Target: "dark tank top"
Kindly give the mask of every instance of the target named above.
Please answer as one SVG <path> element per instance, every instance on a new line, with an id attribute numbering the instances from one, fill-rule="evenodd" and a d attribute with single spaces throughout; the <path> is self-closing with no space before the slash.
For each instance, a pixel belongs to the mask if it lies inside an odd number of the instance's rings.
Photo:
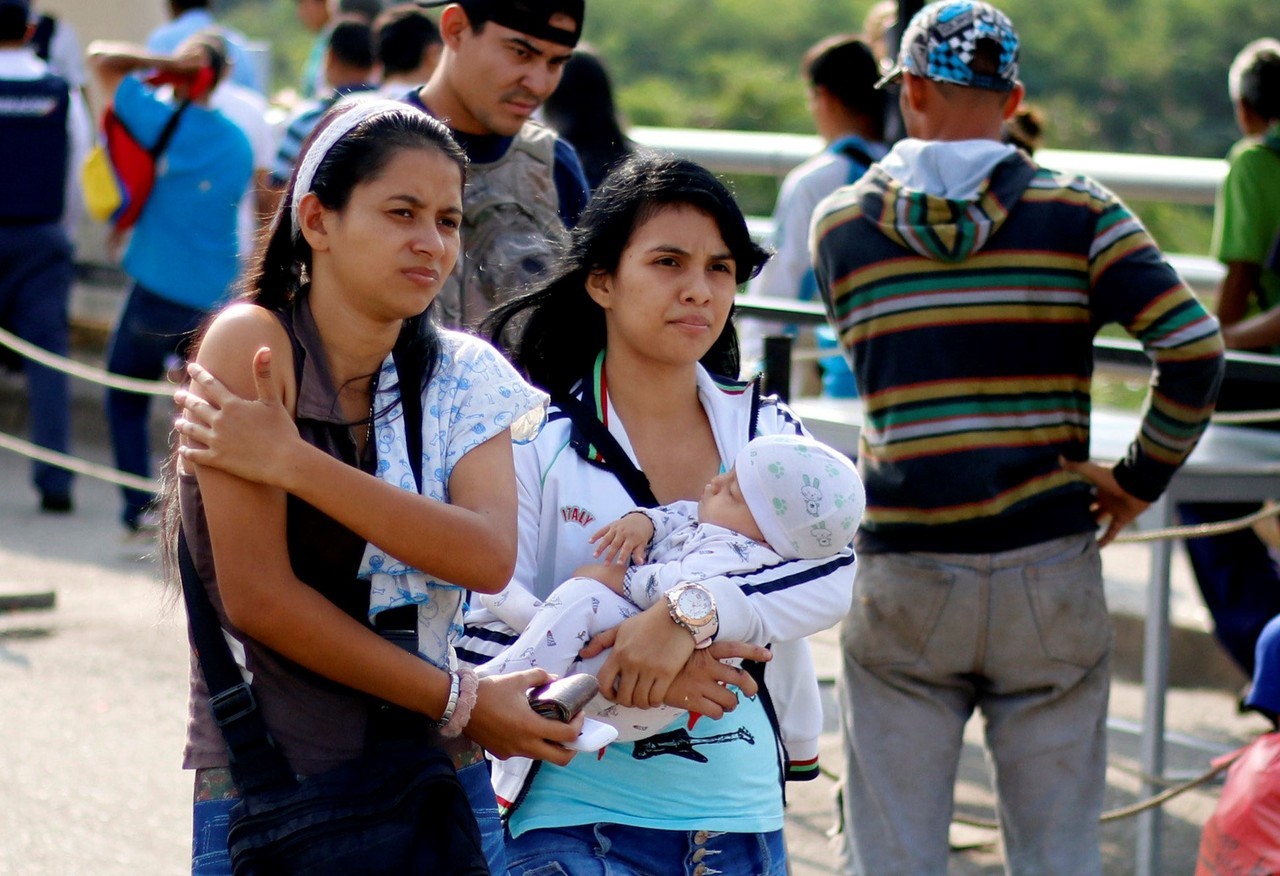
<path id="1" fill-rule="evenodd" d="M 208 529 L 198 484 L 194 476 L 186 473 L 178 478 L 182 523 L 197 568 L 224 627 L 243 649 L 242 665 L 252 676 L 252 683 L 269 731 L 298 775 L 317 774 L 361 754 L 365 744 L 370 698 L 311 672 L 247 637 L 228 621 L 219 596 Z M 287 497 L 287 544 L 292 568 L 297 577 L 363 623 L 368 624 L 369 584 L 356 576 L 366 543 L 363 538 L 296 497 Z M 349 425 L 341 414 L 337 394 L 309 308 L 305 301 L 278 316 L 291 341 L 297 389 L 296 425 L 303 440 L 347 464 L 372 473 L 375 461 L 372 447 L 358 460 Z M 188 727 L 183 767 L 200 769 L 228 764 L 222 737 L 209 712 L 207 689 L 192 651 Z"/>

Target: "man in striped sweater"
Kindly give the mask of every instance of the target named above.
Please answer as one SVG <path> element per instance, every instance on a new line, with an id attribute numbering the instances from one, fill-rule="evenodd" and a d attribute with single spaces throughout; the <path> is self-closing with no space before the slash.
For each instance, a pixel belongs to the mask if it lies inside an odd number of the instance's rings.
<path id="1" fill-rule="evenodd" d="M 1159 496 L 1208 423 L 1223 369 L 1219 328 L 1165 261 L 1138 220 L 1115 196 L 1088 179 L 1045 170 L 1001 140 L 1001 125 L 1019 107 L 1018 38 L 1005 14 L 978 0 L 947 0 L 924 7 L 904 33 L 898 65 L 883 81 L 901 78 L 901 107 L 909 136 L 855 183 L 818 205 L 812 239 L 818 285 L 852 363 L 866 411 L 859 458 L 869 503 L 857 544 L 860 562 L 854 601 L 843 626 L 846 865 L 850 873 L 923 875 L 946 873 L 952 794 L 965 721 L 980 708 L 998 797 L 1007 871 L 1015 873 L 1102 873 L 1097 828 L 1105 787 L 1105 733 L 1112 633 L 1103 594 L 1099 550 Z M 1124 459 L 1108 467 L 1088 461 L 1093 337 L 1113 321 L 1141 340 L 1157 368 L 1138 434 Z"/>

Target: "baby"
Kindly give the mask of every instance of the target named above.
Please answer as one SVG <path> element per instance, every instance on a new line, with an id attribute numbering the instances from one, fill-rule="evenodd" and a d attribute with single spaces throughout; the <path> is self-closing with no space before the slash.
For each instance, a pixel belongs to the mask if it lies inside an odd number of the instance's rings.
<path id="1" fill-rule="evenodd" d="M 599 670 L 608 652 L 584 661 L 577 654 L 589 639 L 682 589 L 706 579 L 754 571 L 793 559 L 819 559 L 841 553 L 850 545 L 863 512 L 866 498 L 857 471 L 845 456 L 812 438 L 775 434 L 751 440 L 736 457 L 733 468 L 711 480 L 699 501 L 682 501 L 654 508 L 637 508 L 595 533 L 591 539 L 603 564 L 582 567 L 543 602 L 515 642 L 480 668 L 480 674 L 503 673 L 538 666 L 558 675 Z M 765 666 L 765 685 L 773 698 L 789 763 L 815 763 L 822 720 L 816 677 L 805 641 L 772 643 L 773 659 Z M 668 706 L 651 709 L 621 707 L 600 696 L 584 712 L 617 728 L 619 742 L 639 740 L 660 732 L 686 713 Z M 520 613 L 504 611 L 513 595 L 523 601 L 528 593 L 481 595 L 479 599 L 492 614 L 504 620 Z M 714 613 L 703 626 L 683 623 L 701 647 L 711 643 L 715 626 Z"/>

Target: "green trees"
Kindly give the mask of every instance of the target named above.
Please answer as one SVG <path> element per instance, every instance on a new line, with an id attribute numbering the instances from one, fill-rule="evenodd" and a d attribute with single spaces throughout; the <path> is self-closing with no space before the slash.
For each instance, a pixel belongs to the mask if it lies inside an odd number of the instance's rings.
<path id="1" fill-rule="evenodd" d="M 1256 0 L 996 0 L 1012 17 L 1023 39 L 1022 74 L 1030 96 L 1048 115 L 1047 145 L 1063 148 L 1219 157 L 1238 136 L 1225 87 L 1229 61 L 1246 42 L 1263 35 L 1280 36 L 1280 2 Z M 802 54 L 815 41 L 834 32 L 857 32 L 873 0 L 589 0 L 584 36 L 609 64 L 624 117 L 632 124 L 810 133 L 805 94 L 798 68 Z M 311 39 L 294 21 L 293 4 L 284 0 L 223 0 L 227 21 L 252 36 L 273 41 L 275 87 L 292 86 Z M 1208 212 L 1162 209 L 1143 211 L 1166 247 L 1204 252 L 1208 242 Z M 769 181 L 742 180 L 738 189 L 749 212 L 769 212 L 774 189 Z"/>
<path id="2" fill-rule="evenodd" d="M 1209 156 L 1222 156 L 1237 134 L 1226 94 L 1226 71 L 1232 57 L 1247 41 L 1263 35 L 1280 36 L 1280 4 L 1269 0 L 1067 0 L 1053 4 L 1030 0 L 999 0 L 1023 36 L 1023 75 L 1031 99 L 1045 107 L 1051 119 L 1049 142 L 1056 147 Z M 652 0 L 642 3 L 590 0 L 584 36 L 610 64 L 622 109 L 632 124 L 808 132 L 810 128 L 798 66 L 806 47 L 832 32 L 857 32 L 872 0 Z M 273 41 L 276 87 L 291 85 L 310 39 L 294 21 L 292 4 L 283 0 L 223 0 L 227 21 L 252 36 Z"/>

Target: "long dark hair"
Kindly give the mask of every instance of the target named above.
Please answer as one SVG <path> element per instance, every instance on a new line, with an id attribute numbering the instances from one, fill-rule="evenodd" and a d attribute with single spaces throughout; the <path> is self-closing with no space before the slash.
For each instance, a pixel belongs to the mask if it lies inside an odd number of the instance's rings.
<path id="1" fill-rule="evenodd" d="M 549 276 L 531 290 L 494 309 L 481 329 L 534 384 L 550 392 L 568 392 L 589 370 L 606 343 L 605 313 L 586 291 L 587 276 L 594 271 L 615 272 L 634 230 L 662 209 L 677 205 L 691 206 L 713 219 L 736 262 L 736 280 L 740 285 L 756 274 L 769 256 L 751 239 L 743 214 L 728 189 L 704 167 L 688 160 L 638 152 L 613 170 L 592 197 Z M 720 335 L 700 361 L 711 372 L 736 377 L 739 367 L 738 346 L 731 313 Z"/>
<path id="2" fill-rule="evenodd" d="M 587 46 L 579 46 L 564 65 L 562 77 L 556 89 L 543 105 L 544 119 L 559 135 L 573 144 L 582 162 L 590 186 L 597 189 L 609 171 L 634 151 L 634 145 L 624 132 L 618 117 L 609 75 L 602 61 Z"/>

